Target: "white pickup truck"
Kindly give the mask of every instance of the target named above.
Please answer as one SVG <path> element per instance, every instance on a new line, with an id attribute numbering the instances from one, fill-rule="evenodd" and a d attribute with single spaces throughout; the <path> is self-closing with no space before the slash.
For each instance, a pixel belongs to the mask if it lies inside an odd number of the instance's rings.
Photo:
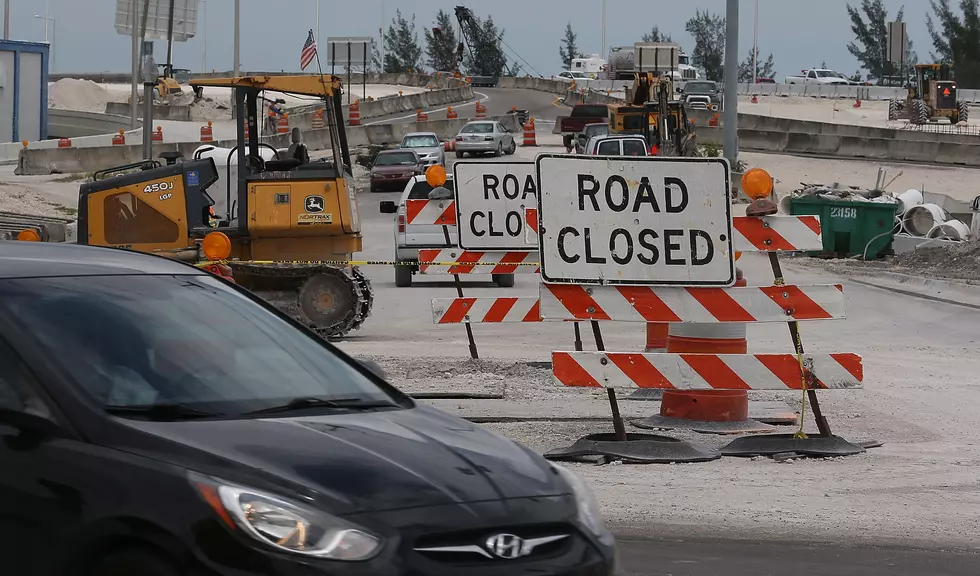
<path id="1" fill-rule="evenodd" d="M 833 70 L 827 69 L 811 69 L 807 70 L 803 70 L 801 76 L 786 76 L 784 80 L 786 84 L 814 84 L 837 85 L 851 85 L 852 81 Z"/>
<path id="2" fill-rule="evenodd" d="M 408 200 L 429 200 L 433 187 L 427 183 L 425 176 L 415 176 L 407 184 L 398 201 L 381 201 L 379 211 L 383 214 L 395 214 L 394 228 L 395 259 L 397 263 L 394 267 L 395 283 L 396 287 L 411 287 L 413 280 L 413 275 L 419 271 L 419 249 L 458 248 L 458 229 L 456 225 L 442 225 L 427 221 L 409 222 Z M 500 287 L 513 287 L 515 282 L 514 274 L 492 274 L 492 280 Z M 451 193 L 455 192 L 453 177 L 449 174 L 444 187 Z M 453 197 L 436 200 L 448 208 L 452 205 Z"/>

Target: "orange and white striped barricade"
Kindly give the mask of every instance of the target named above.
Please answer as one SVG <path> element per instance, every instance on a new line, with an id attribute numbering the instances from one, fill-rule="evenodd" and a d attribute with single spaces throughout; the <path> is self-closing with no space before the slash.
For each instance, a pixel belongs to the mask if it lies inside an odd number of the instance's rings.
<path id="1" fill-rule="evenodd" d="M 290 126 L 288 116 L 288 114 L 284 114 L 277 120 L 276 128 L 277 134 L 288 134 L 290 131 Z"/>
<path id="2" fill-rule="evenodd" d="M 113 135 L 110 143 L 114 146 L 125 145 L 126 143 L 125 133 L 124 130 L 119 130 L 117 134 Z M 26 142 L 25 145 L 26 148 Z"/>
<path id="3" fill-rule="evenodd" d="M 212 122 L 209 121 L 206 125 L 201 127 L 200 132 L 200 142 L 214 142 L 213 133 L 213 129 Z"/>
<path id="4" fill-rule="evenodd" d="M 659 157 L 615 159 L 543 154 L 537 157 L 539 250 L 541 255 L 540 315 L 543 321 L 590 321 L 596 338 L 596 352 L 556 351 L 552 354 L 553 375 L 564 386 L 606 388 L 613 415 L 614 433 L 587 436 L 571 446 L 544 455 L 557 461 L 591 454 L 644 462 L 691 462 L 717 459 L 723 454 L 737 456 L 794 452 L 810 455 L 845 455 L 866 450 L 831 434 L 813 391 L 862 388 L 863 382 L 862 358 L 854 353 L 805 354 L 798 337 L 797 322 L 845 318 L 843 291 L 841 285 L 787 286 L 775 257 L 771 255 L 775 279 L 773 286 L 747 286 L 735 264 L 735 252 L 807 250 L 820 243 L 819 219 L 779 218 L 757 192 L 762 178 L 757 170 L 743 178 L 743 189 L 753 188 L 756 200 L 742 220 L 732 219 L 730 171 L 726 160 Z M 664 389 L 660 419 L 648 427 L 702 429 L 702 424 L 723 423 L 719 429 L 703 431 L 726 433 L 724 425 L 743 426 L 748 420 L 748 390 L 805 390 L 820 428 L 820 436 L 770 434 L 737 439 L 719 452 L 650 434 L 626 434 L 617 404 L 615 389 Z M 605 351 L 599 321 L 669 324 L 664 353 Z M 747 354 L 745 324 L 763 322 L 789 323 L 796 353 Z"/>
<path id="5" fill-rule="evenodd" d="M 61 148 L 67 148 L 71 147 L 71 140 L 68 138 L 60 138 L 58 141 L 58 147 Z"/>
<path id="6" fill-rule="evenodd" d="M 359 101 L 355 100 L 349 107 L 349 115 L 348 124 L 351 126 L 358 126 L 361 124 L 359 108 Z M 324 111 L 320 110 L 320 126 L 322 129 L 323 123 L 323 112 Z"/>
<path id="7" fill-rule="evenodd" d="M 423 122 L 428 121 L 429 118 L 427 113 L 425 113 L 422 109 L 418 109 L 417 112 L 416 118 L 416 122 Z"/>
<path id="8" fill-rule="evenodd" d="M 433 320 L 435 324 L 477 323 L 512 323 L 541 322 L 539 299 L 534 297 L 462 297 L 446 299 L 432 299 Z"/>
<path id="9" fill-rule="evenodd" d="M 495 252 L 481 251 L 469 251 L 456 248 L 444 248 L 440 249 L 419 249 L 419 272 L 425 274 L 472 274 L 477 273 L 499 275 L 526 274 L 536 274 L 540 272 L 538 253 L 530 251 Z"/>
<path id="10" fill-rule="evenodd" d="M 418 200 L 406 200 L 406 220 L 407 224 L 418 224 L 441 225 L 455 226 L 457 222 L 457 214 L 454 200 L 432 200 L 418 199 Z"/>

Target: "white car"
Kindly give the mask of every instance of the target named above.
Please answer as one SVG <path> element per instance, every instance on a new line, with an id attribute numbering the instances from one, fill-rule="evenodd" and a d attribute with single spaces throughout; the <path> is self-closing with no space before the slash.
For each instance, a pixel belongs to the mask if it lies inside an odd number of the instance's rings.
<path id="1" fill-rule="evenodd" d="M 593 79 L 589 75 L 583 72 L 571 71 L 563 71 L 556 75 L 555 79 L 567 82 L 577 81 L 578 82 L 586 82 Z"/>
<path id="2" fill-rule="evenodd" d="M 407 200 L 429 200 L 433 187 L 427 183 L 425 176 L 416 176 L 407 184 L 398 201 L 381 201 L 379 210 L 384 214 L 395 214 L 394 225 L 395 259 L 397 263 L 394 267 L 395 283 L 396 287 L 408 287 L 412 285 L 414 274 L 419 272 L 418 258 L 420 249 L 441 249 L 458 247 L 458 229 L 456 225 L 444 225 L 429 223 L 418 223 L 408 224 L 407 219 Z M 501 275 L 493 274 L 493 281 L 500 287 L 512 287 L 514 283 L 514 275 Z M 444 187 L 453 195 L 455 190 L 452 176 L 447 176 L 447 181 Z M 454 198 L 451 194 L 444 201 L 447 208 Z"/>
<path id="3" fill-rule="evenodd" d="M 592 137 L 585 146 L 584 154 L 594 156 L 650 156 L 645 139 L 641 136 L 617 134 L 605 134 Z"/>

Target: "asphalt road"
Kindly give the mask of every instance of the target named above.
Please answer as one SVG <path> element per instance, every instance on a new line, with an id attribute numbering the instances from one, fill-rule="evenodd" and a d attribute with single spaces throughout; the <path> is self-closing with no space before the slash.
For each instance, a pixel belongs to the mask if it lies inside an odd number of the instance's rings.
<path id="1" fill-rule="evenodd" d="M 767 543 L 715 540 L 709 541 L 662 541 L 621 538 L 619 543 L 622 574 L 629 576 L 855 576 L 962 576 L 976 574 L 980 555 L 956 552 L 891 548 L 832 546 L 783 543 Z"/>
<path id="2" fill-rule="evenodd" d="M 719 539 L 691 538 L 668 540 L 654 537 L 671 531 L 653 523 L 629 528 L 629 536 L 619 537 L 621 574 L 629 576 L 778 576 L 798 575 L 815 576 L 956 576 L 976 574 L 980 555 L 931 548 L 927 549 L 799 543 L 807 536 L 788 527 L 784 538 L 794 542 L 756 542 L 726 537 Z M 362 329 L 348 338 L 345 347 L 352 352 L 387 354 L 394 345 L 402 349 L 417 349 L 420 356 L 439 349 L 464 347 L 461 326 L 432 326 L 429 299 L 456 296 L 450 277 L 417 276 L 412 288 L 395 288 L 391 267 L 370 267 L 363 269 L 371 277 L 376 291 L 375 310 Z M 909 301 L 901 296 L 884 294 L 856 285 L 849 285 L 849 327 L 856 332 L 877 332 L 882 317 L 895 319 L 894 331 L 923 330 L 943 336 L 944 317 L 962 313 L 954 307 L 925 304 L 929 327 L 922 326 L 919 315 L 906 319 L 899 311 L 909 311 Z M 564 338 L 559 327 L 528 325 L 480 326 L 474 328 L 479 346 L 493 346 L 493 355 L 522 354 L 531 349 L 551 350 L 547 346 Z M 358 194 L 365 237 L 363 258 L 388 260 L 393 254 L 393 217 L 378 212 L 378 200 L 397 200 L 399 193 L 364 193 Z M 528 109 L 533 116 L 546 122 L 568 112 L 551 95 L 529 91 L 479 89 L 491 115 L 506 113 L 513 106 Z M 469 275 L 462 279 L 467 296 L 499 296 L 502 291 L 489 282 L 488 275 Z M 534 275 L 518 276 L 515 288 L 505 290 L 508 296 L 527 296 L 536 293 L 537 279 Z M 607 343 L 612 347 L 633 341 L 621 325 L 608 328 Z M 514 160 L 530 160 L 540 149 L 520 149 Z M 719 534 L 711 526 L 693 527 L 686 534 Z M 370 121 L 409 122 L 414 116 L 396 115 Z M 445 118 L 445 109 L 429 111 L 431 119 Z M 471 103 L 454 106 L 464 117 Z M 952 347 L 960 336 L 952 334 L 946 343 Z M 752 532 L 741 532 L 738 538 L 753 538 Z M 833 333 L 814 335 L 829 338 Z"/>

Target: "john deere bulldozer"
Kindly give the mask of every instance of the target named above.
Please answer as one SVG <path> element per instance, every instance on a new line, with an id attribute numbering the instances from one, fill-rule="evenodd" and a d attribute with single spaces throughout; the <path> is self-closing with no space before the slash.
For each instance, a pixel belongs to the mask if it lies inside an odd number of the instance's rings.
<path id="1" fill-rule="evenodd" d="M 339 336 L 358 328 L 370 314 L 373 298 L 369 280 L 355 267 L 348 264 L 353 254 L 362 250 L 362 237 L 341 106 L 342 80 L 329 76 L 261 76 L 191 81 L 192 86 L 232 88 L 237 121 L 237 145 L 229 152 L 228 174 L 233 169 L 231 158 L 237 156 L 238 177 L 227 179 L 225 214 L 213 214 L 215 203 L 206 189 L 219 179 L 212 158 L 181 160 L 171 153 L 165 166 L 154 159 L 97 173 L 95 182 L 83 184 L 79 194 L 78 243 L 133 249 L 196 262 L 205 260 L 206 238 L 224 245 L 223 254 L 236 282 L 250 290 L 325 337 Z M 296 139 L 285 153 L 255 137 L 246 140 L 244 134 L 260 135 L 262 92 L 269 91 L 322 98 L 329 160 L 311 161 L 307 147 Z"/>
<path id="2" fill-rule="evenodd" d="M 924 125 L 937 118 L 948 118 L 951 124 L 969 121 L 969 106 L 967 102 L 957 101 L 957 89 L 956 82 L 952 80 L 949 67 L 945 64 L 919 64 L 914 66 L 916 73 L 915 81 L 909 85 L 905 100 L 894 99 L 889 102 L 888 120 L 893 121 L 900 119 L 908 119 L 913 125 Z"/>
<path id="3" fill-rule="evenodd" d="M 628 94 L 629 105 L 609 104 L 609 129 L 611 133 L 633 133 L 643 135 L 647 141 L 648 145 L 657 149 L 659 154 L 669 156 L 691 156 L 697 154 L 696 138 L 682 101 L 673 98 L 673 83 L 670 77 L 664 74 L 658 76 L 648 72 L 634 74 L 634 83 Z"/>

